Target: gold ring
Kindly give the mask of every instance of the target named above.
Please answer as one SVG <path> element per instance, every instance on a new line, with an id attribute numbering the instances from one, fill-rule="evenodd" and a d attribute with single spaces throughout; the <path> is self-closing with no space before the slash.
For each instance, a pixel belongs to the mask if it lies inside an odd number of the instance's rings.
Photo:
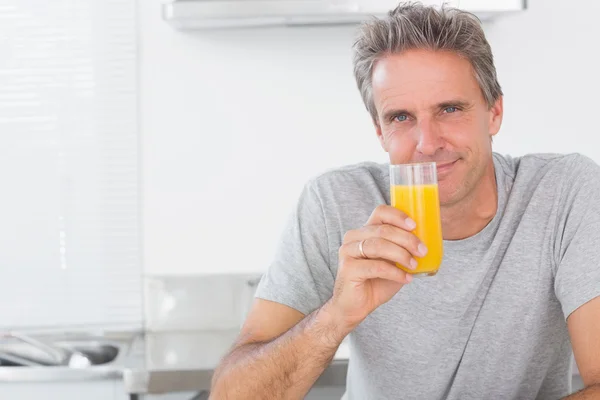
<path id="1" fill-rule="evenodd" d="M 363 259 L 368 259 L 368 258 L 364 252 L 363 246 L 365 241 L 366 240 L 362 240 L 359 244 L 359 250 L 360 254 Z"/>

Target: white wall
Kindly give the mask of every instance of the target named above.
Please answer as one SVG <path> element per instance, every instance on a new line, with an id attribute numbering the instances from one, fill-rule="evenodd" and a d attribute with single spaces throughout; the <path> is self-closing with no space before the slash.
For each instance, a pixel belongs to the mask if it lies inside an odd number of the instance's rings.
<path id="1" fill-rule="evenodd" d="M 500 82 L 505 93 L 505 119 L 502 130 L 495 141 L 496 150 L 504 153 L 521 154 L 529 152 L 582 152 L 600 163 L 600 128 L 598 124 L 599 108 L 598 96 L 600 89 L 600 24 L 597 19 L 600 14 L 600 2 L 593 0 L 570 2 L 562 0 L 529 0 L 527 12 L 498 20 L 486 28 L 495 55 Z"/>
<path id="2" fill-rule="evenodd" d="M 139 329 L 142 323 L 142 293 L 139 236 L 138 153 L 136 47 L 136 0 L 89 0 L 79 1 L 7 0 L 0 7 L 0 181 L 3 185 L 0 200 L 0 330 L 9 329 L 108 326 Z"/>
<path id="3" fill-rule="evenodd" d="M 160 20 L 159 0 L 146 0 L 141 3 L 141 108 L 143 167 L 144 264 L 146 274 L 171 274 L 262 271 L 267 267 L 283 223 L 306 179 L 328 168 L 364 160 L 385 160 L 353 82 L 350 51 L 355 27 L 288 28 L 184 33 L 175 31 Z M 598 112 L 595 100 L 599 86 L 598 43 L 600 24 L 594 22 L 600 7 L 594 0 L 580 1 L 577 8 L 566 8 L 564 0 L 531 0 L 527 13 L 502 18 L 486 28 L 496 56 L 500 80 L 505 92 L 506 114 L 504 126 L 496 141 L 496 150 L 517 155 L 535 151 L 581 151 L 600 161 L 600 150 L 593 146 L 597 137 L 595 119 Z"/>
<path id="4" fill-rule="evenodd" d="M 353 82 L 350 48 L 353 40 L 353 28 L 286 28 L 186 33 L 175 31 L 160 20 L 159 0 L 141 1 L 141 119 L 143 139 L 143 175 L 144 261 L 146 274 L 171 273 L 175 274 L 264 270 L 268 264 L 283 223 L 295 201 L 304 181 L 325 169 L 366 159 L 385 160 Z"/>

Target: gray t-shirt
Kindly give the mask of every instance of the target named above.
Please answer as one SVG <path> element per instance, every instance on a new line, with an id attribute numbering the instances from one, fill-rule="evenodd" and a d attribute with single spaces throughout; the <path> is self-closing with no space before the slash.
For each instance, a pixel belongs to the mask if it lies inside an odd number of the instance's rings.
<path id="1" fill-rule="evenodd" d="M 492 221 L 475 236 L 460 241 L 444 241 L 444 261 L 437 276 L 416 279 L 364 320 L 350 335 L 351 356 L 347 380 L 348 400 L 421 399 L 558 399 L 571 393 L 571 349 L 566 320 L 571 312 L 600 294 L 600 167 L 582 155 L 529 155 L 519 158 L 505 157 L 495 153 L 494 160 L 498 191 L 498 210 Z M 345 232 L 363 225 L 378 204 L 390 204 L 388 164 L 363 163 L 325 173 L 307 184 L 285 230 L 274 261 L 260 283 L 256 297 L 282 303 L 308 315 L 331 297 L 338 264 L 338 251 Z"/>

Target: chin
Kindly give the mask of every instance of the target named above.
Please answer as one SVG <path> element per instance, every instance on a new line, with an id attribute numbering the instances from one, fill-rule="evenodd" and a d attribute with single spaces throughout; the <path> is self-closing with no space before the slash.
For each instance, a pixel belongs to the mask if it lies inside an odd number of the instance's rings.
<path id="1" fill-rule="evenodd" d="M 439 198 L 440 202 L 440 206 L 444 206 L 451 205 L 457 202 L 461 198 L 461 194 L 462 184 L 459 182 L 455 182 L 451 179 L 448 179 L 438 182 Z"/>

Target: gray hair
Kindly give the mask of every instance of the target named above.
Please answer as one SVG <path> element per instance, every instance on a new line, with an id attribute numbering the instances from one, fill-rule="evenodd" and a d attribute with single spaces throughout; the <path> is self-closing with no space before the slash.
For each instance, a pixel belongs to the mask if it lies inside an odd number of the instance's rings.
<path id="1" fill-rule="evenodd" d="M 452 51 L 469 60 L 473 68 L 476 79 L 481 89 L 484 98 L 490 108 L 503 93 L 497 79 L 491 48 L 485 37 L 480 21 L 474 14 L 454 8 L 443 6 L 439 9 L 418 3 L 402 3 L 382 19 L 374 19 L 363 24 L 354 46 L 354 75 L 365 106 L 375 122 L 377 118 L 372 92 L 372 73 L 376 62 L 385 55 L 413 49 L 426 49 L 436 51 Z"/>

